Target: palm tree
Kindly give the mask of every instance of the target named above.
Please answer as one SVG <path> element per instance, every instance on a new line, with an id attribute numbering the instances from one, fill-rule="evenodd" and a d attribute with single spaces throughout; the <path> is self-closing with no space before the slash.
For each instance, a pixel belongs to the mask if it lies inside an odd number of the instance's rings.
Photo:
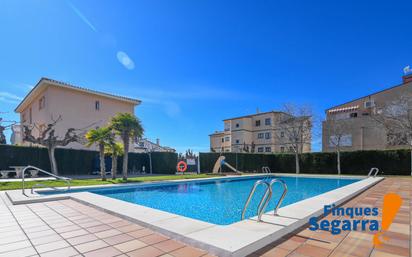
<path id="1" fill-rule="evenodd" d="M 105 146 L 105 153 L 111 156 L 112 160 L 112 164 L 111 173 L 112 179 L 116 179 L 117 167 L 117 157 L 123 155 L 124 149 L 123 144 L 119 142 L 115 142 L 114 140 L 110 140 Z"/>
<path id="2" fill-rule="evenodd" d="M 135 139 L 137 138 L 141 138 L 143 134 L 144 130 L 139 119 L 135 115 L 128 113 L 119 113 L 112 118 L 110 125 L 115 132 L 120 136 L 123 142 L 124 147 L 123 164 L 123 170 L 122 172 L 123 180 L 127 180 L 128 156 L 128 152 L 131 138 Z"/>
<path id="3" fill-rule="evenodd" d="M 104 152 L 104 148 L 108 141 L 111 140 L 112 134 L 111 128 L 105 127 L 101 127 L 103 128 L 92 129 L 87 132 L 85 136 L 88 142 L 88 143 L 85 145 L 89 147 L 94 144 L 97 144 L 99 148 L 100 167 L 101 177 L 104 182 L 106 179 L 105 163 Z"/>

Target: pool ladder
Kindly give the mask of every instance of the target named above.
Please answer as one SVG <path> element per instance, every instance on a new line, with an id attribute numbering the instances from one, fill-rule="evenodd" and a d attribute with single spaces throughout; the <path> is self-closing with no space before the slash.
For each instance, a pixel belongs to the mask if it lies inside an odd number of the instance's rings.
<path id="1" fill-rule="evenodd" d="M 376 177 L 379 172 L 379 169 L 375 167 L 371 168 L 371 169 L 368 174 L 368 177 L 371 177 L 373 173 L 373 177 Z"/>
<path id="2" fill-rule="evenodd" d="M 267 166 L 263 166 L 262 169 L 262 173 L 271 173 L 271 171 L 269 167 Z"/>
<path id="3" fill-rule="evenodd" d="M 35 188 L 45 188 L 47 187 L 53 189 L 57 191 L 66 191 L 70 190 L 71 186 L 71 179 L 66 177 L 58 176 L 52 173 L 46 171 L 34 166 L 28 165 L 22 171 L 22 194 L 25 195 L 25 187 L 26 189 L 25 182 L 25 174 L 27 170 L 37 170 L 37 171 L 45 174 L 55 178 L 57 180 L 61 180 L 65 182 L 67 186 L 67 188 L 63 190 L 62 190 L 58 188 L 39 183 L 35 184 L 31 187 L 31 194 L 33 194 Z"/>
<path id="4" fill-rule="evenodd" d="M 273 184 L 278 183 L 280 183 L 283 187 L 283 192 L 274 210 L 274 216 L 278 215 L 277 212 L 288 190 L 286 183 L 283 180 L 274 178 L 276 179 L 273 179 L 269 182 L 264 180 L 260 180 L 256 181 L 248 197 L 243 209 L 242 214 L 241 220 L 244 220 L 246 211 L 254 194 L 256 190 L 259 185 L 264 185 L 266 186 L 266 190 L 259 204 L 257 209 L 258 219 L 259 223 L 261 220 L 261 218 L 265 210 L 271 199 L 273 192 L 272 188 Z"/>

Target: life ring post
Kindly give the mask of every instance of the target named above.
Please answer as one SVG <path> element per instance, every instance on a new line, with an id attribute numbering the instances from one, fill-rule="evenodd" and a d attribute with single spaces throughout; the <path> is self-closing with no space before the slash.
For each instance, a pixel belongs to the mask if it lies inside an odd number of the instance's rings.
<path id="1" fill-rule="evenodd" d="M 176 168 L 178 172 L 184 173 L 187 169 L 187 163 L 183 161 L 179 161 L 177 164 L 177 168 Z"/>

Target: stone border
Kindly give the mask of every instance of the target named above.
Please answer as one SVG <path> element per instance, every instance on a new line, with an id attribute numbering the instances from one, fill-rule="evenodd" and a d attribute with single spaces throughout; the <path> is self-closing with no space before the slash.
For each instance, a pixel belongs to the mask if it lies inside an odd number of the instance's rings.
<path id="1" fill-rule="evenodd" d="M 332 204 L 339 205 L 374 185 L 383 179 L 370 177 L 337 189 L 283 207 L 278 210 L 278 216 L 268 213 L 263 215 L 263 222 L 257 222 L 255 217 L 228 225 L 217 225 L 193 219 L 151 208 L 87 192 L 83 192 L 44 196 L 34 195 L 27 197 L 22 195 L 20 190 L 7 191 L 6 193 L 13 204 L 17 204 L 66 199 L 71 199 L 145 226 L 176 239 L 220 256 L 245 256 L 257 250 L 306 225 L 310 217 L 323 215 L 323 205 Z M 200 181 L 213 179 L 218 180 L 239 177 L 238 175 L 229 177 L 198 179 L 165 182 L 141 183 L 137 185 L 154 185 L 176 183 L 183 183 L 196 180 Z M 329 176 L 304 175 L 300 177 L 335 178 L 338 176 Z M 353 178 L 355 177 L 339 176 L 341 178 Z M 94 186 L 89 188 L 98 188 L 103 186 Z M 240 177 L 257 177 L 255 175 Z M 284 176 L 286 174 L 271 174 Z M 121 185 L 126 187 L 131 185 Z"/>

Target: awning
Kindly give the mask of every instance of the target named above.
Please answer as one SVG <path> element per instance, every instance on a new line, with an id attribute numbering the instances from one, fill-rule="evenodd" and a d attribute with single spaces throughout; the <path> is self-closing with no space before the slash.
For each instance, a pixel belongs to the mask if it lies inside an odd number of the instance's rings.
<path id="1" fill-rule="evenodd" d="M 338 108 L 329 110 L 328 113 L 346 112 L 353 111 L 359 109 L 359 105 L 355 105 L 357 106 L 353 106 Z"/>

